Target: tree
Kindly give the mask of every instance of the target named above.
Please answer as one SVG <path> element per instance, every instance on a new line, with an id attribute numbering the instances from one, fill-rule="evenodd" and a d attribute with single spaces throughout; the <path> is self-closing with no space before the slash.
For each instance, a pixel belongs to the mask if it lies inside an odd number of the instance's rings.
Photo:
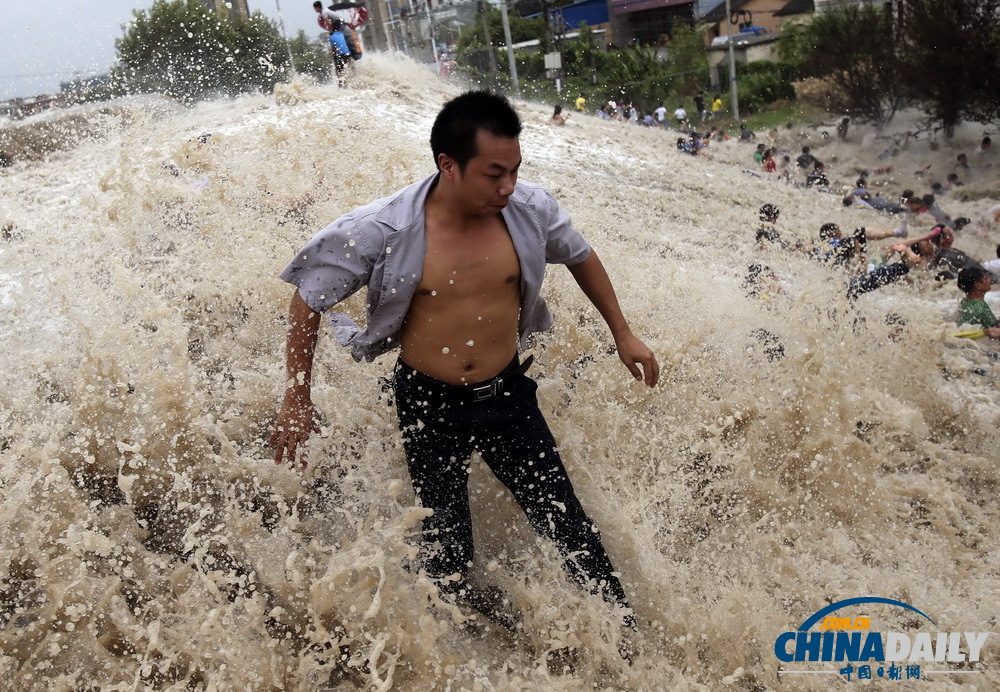
<path id="1" fill-rule="evenodd" d="M 791 28 L 783 38 L 780 53 L 782 57 L 798 65 L 798 77 L 822 79 L 829 87 L 826 94 L 829 107 L 850 114 L 857 120 L 874 122 L 878 125 L 888 122 L 903 103 L 904 71 L 894 34 L 893 17 L 890 7 L 864 7 L 851 5 L 817 15 L 809 24 L 799 29 Z"/>
<path id="2" fill-rule="evenodd" d="M 459 61 L 473 64 L 484 63 L 482 70 L 486 71 L 485 62 L 476 58 L 477 54 L 486 52 L 487 44 L 482 21 L 477 21 L 465 27 L 457 42 L 457 50 Z M 535 39 L 543 40 L 545 36 L 545 25 L 541 19 L 527 19 L 511 12 L 508 17 L 512 40 L 514 44 Z M 485 22 L 488 28 L 490 42 L 493 46 L 504 45 L 505 41 L 501 12 L 495 7 L 484 5 L 482 9 L 485 14 Z M 503 58 L 496 63 L 500 69 L 505 70 L 507 63 Z"/>
<path id="3" fill-rule="evenodd" d="M 331 54 L 329 44 L 321 39 L 309 39 L 304 30 L 300 29 L 297 35 L 288 41 L 296 69 L 299 73 L 309 75 L 321 82 L 325 82 L 329 80 L 331 72 Z"/>
<path id="4" fill-rule="evenodd" d="M 233 95 L 256 90 L 271 91 L 289 67 L 288 48 L 274 23 L 256 11 L 249 19 L 233 17 L 208 9 L 198 0 L 158 0 L 147 10 L 137 10 L 123 37 L 116 42 L 118 64 L 114 71 L 116 79 L 128 92 L 149 92 L 162 93 L 186 102 L 217 94 Z"/>
<path id="5" fill-rule="evenodd" d="M 906 0 L 900 4 L 902 32 L 905 39 L 905 62 L 908 93 L 920 102 L 928 118 L 942 127 L 948 137 L 962 120 L 989 122 L 1000 117 L 1000 90 L 1000 0 Z"/>
<path id="6" fill-rule="evenodd" d="M 670 71 L 680 79 L 679 92 L 687 94 L 694 94 L 704 87 L 708 70 L 708 55 L 704 40 L 706 27 L 702 25 L 692 27 L 685 24 L 680 24 L 675 26 L 667 44 L 670 61 Z"/>

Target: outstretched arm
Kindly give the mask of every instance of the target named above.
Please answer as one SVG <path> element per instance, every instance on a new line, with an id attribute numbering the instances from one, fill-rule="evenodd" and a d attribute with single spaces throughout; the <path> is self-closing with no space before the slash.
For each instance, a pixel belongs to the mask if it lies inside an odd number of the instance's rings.
<path id="1" fill-rule="evenodd" d="M 313 361 L 318 335 L 320 316 L 309 307 L 296 290 L 290 304 L 286 348 L 286 384 L 283 402 L 277 418 L 275 429 L 268 442 L 276 449 L 274 460 L 279 465 L 285 456 L 289 464 L 294 464 L 298 447 L 305 444 L 311 434 L 319 430 L 319 416 L 311 400 L 311 380 Z M 300 455 L 302 468 L 307 464 L 304 450 Z"/>
<path id="2" fill-rule="evenodd" d="M 659 367 L 654 354 L 645 344 L 632 333 L 622 312 L 612 284 L 608 275 L 596 252 L 592 250 L 587 259 L 578 264 L 567 267 L 584 293 L 598 310 L 608 325 L 614 338 L 619 357 L 636 379 L 651 387 L 657 384 L 659 376 Z"/>

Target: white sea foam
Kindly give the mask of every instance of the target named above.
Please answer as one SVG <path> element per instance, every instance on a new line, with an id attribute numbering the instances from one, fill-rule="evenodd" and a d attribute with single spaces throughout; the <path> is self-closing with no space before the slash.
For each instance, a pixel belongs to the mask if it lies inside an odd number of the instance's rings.
<path id="1" fill-rule="evenodd" d="M 405 60 L 367 54 L 355 89 L 286 85 L 273 97 L 249 97 L 173 112 L 135 108 L 68 151 L 6 169 L 0 177 L 0 291 L 3 362 L 0 390 L 0 677 L 5 689 L 519 689 L 826 689 L 833 677 L 779 677 L 773 639 L 831 601 L 869 594 L 913 603 L 948 631 L 989 631 L 998 615 L 997 549 L 998 372 L 985 343 L 952 339 L 956 289 L 921 276 L 846 304 L 842 276 L 797 254 L 761 253 L 752 246 L 759 205 L 776 203 L 784 237 L 812 243 L 821 224 L 889 225 L 886 216 L 841 207 L 840 197 L 747 175 L 751 149 L 731 140 L 696 159 L 676 152 L 672 135 L 574 115 L 563 129 L 547 124 L 551 105 L 524 103 L 523 176 L 555 192 L 607 265 L 632 326 L 658 353 L 664 380 L 654 392 L 635 384 L 616 358 L 604 324 L 561 267 L 550 269 L 546 291 L 557 325 L 534 346 L 539 395 L 582 501 L 597 523 L 638 615 L 634 666 L 619 658 L 614 614 L 568 581 L 553 548 L 537 541 L 508 495 L 477 463 L 472 477 L 479 581 L 499 585 L 526 615 L 521 637 L 461 625 L 464 613 L 440 601 L 429 581 L 407 570 L 423 510 L 415 508 L 392 410 L 379 400 L 377 378 L 390 370 L 390 359 L 359 366 L 325 337 L 316 363 L 316 403 L 327 418 L 305 471 L 274 467 L 265 446 L 283 380 L 283 320 L 291 290 L 275 277 L 295 251 L 331 218 L 431 173 L 429 126 L 446 95 L 459 91 Z M 935 152 L 921 139 L 878 162 L 883 140 L 824 141 L 814 130 L 759 133 L 793 151 L 809 140 L 836 178 L 853 181 L 858 169 L 891 163 L 892 171 L 872 177 L 890 193 L 927 187 L 912 172 L 928 162 L 947 173 L 957 151 L 982 133 L 969 126 Z M 976 222 L 955 244 L 982 258 L 991 257 L 997 230 L 984 216 L 997 189 L 997 167 L 978 159 L 961 195 L 943 198 L 942 207 Z M 750 301 L 739 286 L 751 261 L 766 262 L 788 286 L 790 298 Z M 584 651 L 572 673 L 552 675 L 545 654 L 568 645 Z M 993 645 L 987 643 L 978 675 L 961 678 L 984 689 L 1000 686 Z M 909 626 L 897 611 L 871 609 L 886 631 Z M 760 328 L 779 340 L 784 357 L 769 359 Z M 944 674 L 927 685 L 959 684 Z M 886 324 L 889 311 L 906 324 Z M 349 309 L 361 318 L 361 297 Z"/>

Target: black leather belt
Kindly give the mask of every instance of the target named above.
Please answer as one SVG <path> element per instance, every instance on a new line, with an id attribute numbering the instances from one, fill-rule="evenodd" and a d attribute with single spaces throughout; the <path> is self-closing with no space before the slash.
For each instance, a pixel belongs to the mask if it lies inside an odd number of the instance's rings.
<path id="1" fill-rule="evenodd" d="M 448 384 L 423 374 L 399 360 L 397 368 L 401 366 L 410 371 L 409 375 L 418 381 L 423 382 L 441 391 L 446 391 L 459 396 L 469 396 L 473 402 L 481 402 L 490 400 L 499 396 L 504 392 L 504 378 L 525 373 L 533 362 L 533 355 L 529 355 L 523 362 L 516 357 L 507 368 L 493 378 L 478 384 L 469 386 Z"/>

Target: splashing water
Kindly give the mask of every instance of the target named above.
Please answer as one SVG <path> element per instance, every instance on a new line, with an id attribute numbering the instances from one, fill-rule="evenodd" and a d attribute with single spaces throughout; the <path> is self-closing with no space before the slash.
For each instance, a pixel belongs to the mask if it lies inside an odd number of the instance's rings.
<path id="1" fill-rule="evenodd" d="M 633 666 L 621 660 L 615 614 L 565 577 L 556 550 L 537 539 L 504 489 L 475 462 L 471 487 L 477 546 L 476 580 L 501 587 L 525 619 L 515 636 L 440 600 L 432 583 L 410 570 L 423 511 L 415 506 L 392 409 L 378 396 L 392 359 L 359 365 L 324 337 L 316 363 L 314 397 L 326 417 L 304 472 L 274 466 L 265 445 L 283 382 L 284 316 L 291 290 L 276 275 L 310 236 L 336 216 L 430 174 L 429 126 L 451 87 L 409 62 L 371 54 L 352 89 L 283 85 L 274 97 L 250 97 L 183 110 L 143 101 L 72 115 L 88 126 L 81 139 L 0 176 L 0 331 L 4 346 L 0 408 L 0 675 L 5 689 L 519 689 L 823 689 L 830 681 L 780 677 L 773 639 L 831 601 L 869 594 L 913 602 L 949 631 L 988 631 L 998 616 L 997 534 L 998 372 L 985 344 L 951 339 L 955 286 L 895 285 L 847 305 L 842 276 L 797 254 L 760 253 L 752 245 L 758 206 L 778 204 L 782 235 L 808 242 L 825 221 L 862 225 L 874 217 L 840 207 L 840 198 L 742 174 L 751 150 L 731 141 L 716 145 L 710 159 L 682 156 L 665 133 L 578 117 L 563 129 L 548 126 L 548 104 L 523 104 L 522 177 L 550 188 L 603 257 L 633 327 L 659 354 L 664 382 L 652 392 L 635 383 L 618 361 L 604 324 L 561 267 L 552 267 L 545 290 L 557 324 L 534 345 L 539 396 L 581 500 L 598 525 L 638 616 Z M 750 261 L 766 262 L 789 286 L 789 298 L 749 300 L 739 285 Z M 815 151 L 831 168 L 848 170 L 866 157 L 865 148 L 831 142 Z M 968 194 L 947 208 L 978 221 L 990 204 L 984 195 Z M 1000 677 L 988 642 L 974 685 L 998 687 Z M 570 646 L 584 653 L 565 671 L 552 671 L 546 654 Z M 988 236 L 968 234 L 956 244 L 986 255 Z M 354 297 L 347 310 L 361 320 L 364 296 Z M 959 684 L 941 675 L 928 686 Z"/>

